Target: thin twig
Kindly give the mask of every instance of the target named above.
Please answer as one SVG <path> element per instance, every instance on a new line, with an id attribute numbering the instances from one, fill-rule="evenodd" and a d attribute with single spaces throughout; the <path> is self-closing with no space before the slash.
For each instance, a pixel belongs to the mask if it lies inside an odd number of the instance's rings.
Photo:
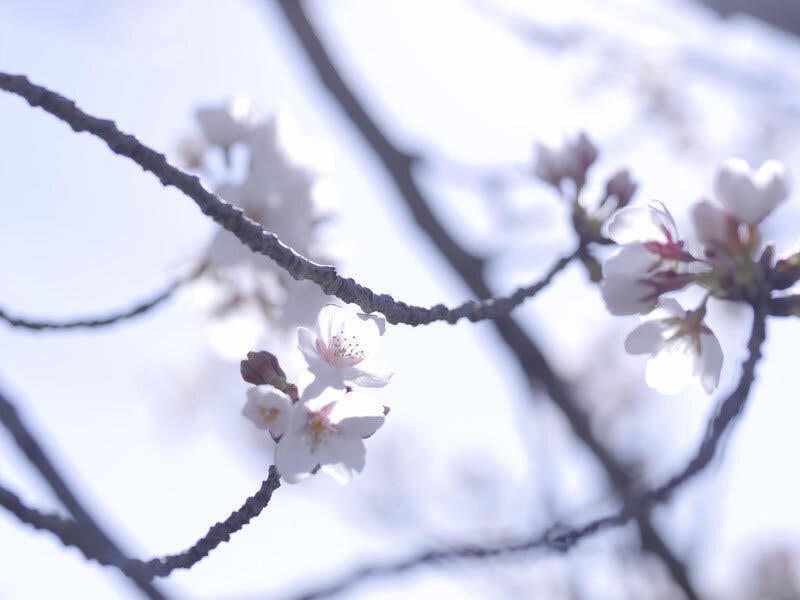
<path id="1" fill-rule="evenodd" d="M 199 277 L 207 267 L 207 263 L 202 263 L 189 274 L 176 278 L 171 282 L 160 292 L 151 298 L 125 310 L 100 317 L 91 317 L 60 321 L 48 319 L 37 320 L 29 318 L 12 315 L 0 307 L 0 319 L 15 327 L 39 331 L 46 330 L 64 330 L 80 328 L 96 328 L 110 325 L 142 315 L 166 301 L 181 287 Z"/>
<path id="2" fill-rule="evenodd" d="M 136 570 L 149 579 L 169 576 L 175 569 L 188 569 L 205 558 L 222 543 L 229 541 L 230 537 L 241 529 L 266 508 L 274 491 L 280 486 L 280 477 L 275 467 L 271 465 L 267 479 L 263 481 L 258 491 L 244 502 L 242 506 L 234 511 L 224 520 L 213 525 L 206 534 L 184 551 L 177 553 L 147 560 L 127 559 L 122 563 L 117 562 L 112 555 L 101 551 L 87 540 L 86 533 L 74 520 L 52 513 L 45 513 L 27 506 L 12 492 L 0 485 L 0 504 L 21 521 L 37 529 L 51 531 L 64 545 L 78 548 L 87 559 L 96 561 L 104 566 L 113 566 L 125 570 Z"/>
<path id="3" fill-rule="evenodd" d="M 137 567 L 130 565 L 127 557 L 112 539 L 108 536 L 75 495 L 55 466 L 49 459 L 38 442 L 19 417 L 13 405 L 0 390 L 0 421 L 11 434 L 17 445 L 34 467 L 38 470 L 49 486 L 73 517 L 81 531 L 85 546 L 89 550 L 107 557 L 110 563 L 117 565 L 124 574 L 128 576 L 145 595 L 154 600 L 166 598 L 151 582 L 149 578 Z"/>
<path id="4" fill-rule="evenodd" d="M 0 88 L 23 97 L 32 106 L 41 108 L 66 123 L 76 132 L 86 131 L 103 140 L 114 153 L 130 158 L 144 170 L 154 174 L 164 186 L 173 186 L 195 201 L 201 211 L 233 234 L 253 251 L 267 256 L 296 279 L 313 281 L 327 294 L 336 296 L 345 302 L 358 304 L 365 312 L 381 312 L 390 323 L 402 323 L 414 326 L 440 321 L 454 323 L 463 318 L 473 321 L 492 319 L 507 313 L 539 289 L 534 285 L 523 288 L 507 297 L 492 298 L 489 294 L 481 300 L 470 300 L 451 308 L 438 304 L 429 308 L 412 305 L 396 300 L 387 294 L 379 294 L 349 278 L 342 278 L 333 266 L 319 265 L 287 246 L 273 233 L 265 231 L 259 224 L 245 216 L 242 210 L 225 202 L 204 188 L 198 177 L 186 173 L 168 163 L 164 155 L 146 146 L 133 136 L 120 131 L 113 121 L 94 117 L 79 109 L 74 102 L 55 92 L 30 82 L 25 76 L 0 72 Z"/>
<path id="5" fill-rule="evenodd" d="M 657 504 L 667 502 L 675 492 L 706 468 L 715 456 L 724 436 L 742 413 L 755 378 L 755 368 L 761 356 L 761 347 L 766 336 L 765 325 L 766 313 L 763 307 L 756 306 L 754 310 L 753 323 L 748 347 L 749 355 L 742 366 L 742 372 L 738 385 L 719 405 L 714 417 L 708 423 L 704 437 L 693 457 L 679 472 L 659 486 L 642 494 L 615 513 L 596 519 L 576 528 L 566 528 L 555 526 L 530 539 L 508 545 L 487 547 L 483 546 L 467 545 L 444 550 L 429 550 L 398 562 L 365 566 L 351 572 L 335 582 L 297 596 L 296 600 L 309 600 L 331 596 L 340 593 L 375 577 L 397 575 L 423 565 L 463 559 L 483 559 L 536 550 L 550 550 L 566 552 L 585 538 L 606 530 L 624 525 L 640 514 L 648 512 Z"/>
<path id="6" fill-rule="evenodd" d="M 342 77 L 306 14 L 303 3 L 295 0 L 279 0 L 278 5 L 321 82 L 371 148 L 386 170 L 415 221 L 472 292 L 479 297 L 492 296 L 484 275 L 484 259 L 469 253 L 457 243 L 437 218 L 415 180 L 413 172 L 414 162 L 412 157 L 395 146 L 367 112 L 363 104 Z M 507 312 L 495 317 L 493 324 L 527 379 L 532 383 L 539 382 L 571 426 L 576 435 L 598 460 L 613 486 L 625 501 L 631 496 L 632 481 L 626 469 L 594 434 L 587 416 L 581 408 L 568 385 L 553 371 L 541 350 L 524 330 Z M 655 529 L 646 513 L 638 513 L 636 519 L 643 548 L 659 557 L 675 581 L 690 600 L 697 598 L 682 561 L 674 555 Z"/>

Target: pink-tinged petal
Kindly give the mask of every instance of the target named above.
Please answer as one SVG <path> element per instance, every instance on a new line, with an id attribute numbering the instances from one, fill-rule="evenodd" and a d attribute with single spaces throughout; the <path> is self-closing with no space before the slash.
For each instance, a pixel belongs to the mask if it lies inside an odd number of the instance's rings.
<path id="1" fill-rule="evenodd" d="M 638 277 L 631 277 L 623 275 L 612 275 L 601 281 L 601 291 L 603 299 L 610 313 L 616 315 L 646 314 L 654 308 L 657 302 L 657 298 L 652 298 L 653 288 Z"/>
<path id="2" fill-rule="evenodd" d="M 620 247 L 610 256 L 605 261 L 602 268 L 604 277 L 608 277 L 612 275 L 645 275 L 660 262 L 660 257 L 654 254 L 643 244 L 638 242 L 634 242 Z"/>
<path id="3" fill-rule="evenodd" d="M 290 427 L 277 444 L 275 455 L 275 465 L 282 478 L 290 483 L 294 483 L 308 476 L 319 463 L 313 453 L 308 439 Z"/>
<path id="4" fill-rule="evenodd" d="M 347 369 L 344 378 L 359 386 L 366 387 L 383 387 L 387 385 L 393 376 L 394 372 L 373 359 L 368 358 L 355 366 Z"/>
<path id="5" fill-rule="evenodd" d="M 631 331 L 627 337 L 624 344 L 626 352 L 630 354 L 654 354 L 659 351 L 664 342 L 662 325 L 658 321 L 650 320 L 642 323 Z"/>
<path id="6" fill-rule="evenodd" d="M 322 358 L 317 348 L 317 341 L 318 337 L 316 333 L 305 327 L 297 327 L 298 337 L 298 346 L 306 361 L 310 366 L 312 362 L 318 362 L 324 359 Z"/>
<path id="7" fill-rule="evenodd" d="M 724 358 L 723 352 L 719 341 L 713 333 L 705 332 L 700 335 L 700 356 L 697 365 L 697 371 L 696 373 L 699 377 L 701 385 L 707 394 L 712 393 L 718 385 Z"/>
<path id="8" fill-rule="evenodd" d="M 662 232 L 662 236 L 665 229 L 672 241 L 678 241 L 678 233 L 676 224 L 671 214 L 667 208 L 662 202 L 656 200 L 652 200 L 647 203 L 654 223 Z"/>
<path id="9" fill-rule="evenodd" d="M 341 434 L 363 438 L 373 435 L 384 422 L 385 414 L 385 409 L 384 405 L 365 393 L 355 391 L 350 393 L 342 395 L 336 404 L 331 415 L 331 419 L 336 425 Z"/>
<path id="10" fill-rule="evenodd" d="M 714 247 L 724 247 L 735 241 L 729 239 L 736 230 L 732 227 L 728 213 L 714 204 L 706 200 L 702 200 L 693 206 L 691 210 L 691 215 L 694 227 L 698 239 L 703 245 Z"/>
<path id="11" fill-rule="evenodd" d="M 648 385 L 662 394 L 671 395 L 678 393 L 685 388 L 692 376 L 694 370 L 693 366 L 695 357 L 689 344 L 683 338 L 663 345 L 660 351 L 648 361 L 645 378 Z"/>
<path id="12" fill-rule="evenodd" d="M 606 236 L 618 244 L 627 244 L 637 242 L 657 241 L 662 243 L 667 241 L 660 219 L 649 207 L 629 206 L 616 211 L 607 222 L 604 229 Z"/>

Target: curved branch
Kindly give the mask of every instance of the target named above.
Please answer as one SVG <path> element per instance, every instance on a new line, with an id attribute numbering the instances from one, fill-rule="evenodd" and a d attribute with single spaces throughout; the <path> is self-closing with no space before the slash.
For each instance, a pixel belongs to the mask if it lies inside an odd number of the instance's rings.
<path id="1" fill-rule="evenodd" d="M 208 532 L 185 551 L 147 560 L 127 559 L 120 563 L 114 555 L 102 551 L 89 541 L 86 530 L 80 527 L 76 521 L 51 513 L 46 513 L 26 506 L 14 493 L 0 485 L 0 505 L 16 516 L 19 520 L 37 529 L 50 531 L 66 546 L 78 548 L 87 559 L 95 561 L 104 566 L 115 566 L 124 572 L 137 571 L 149 580 L 155 577 L 166 577 L 177 569 L 188 569 L 205 558 L 222 543 L 228 541 L 232 535 L 240 530 L 267 507 L 274 491 L 280 486 L 280 480 L 277 470 L 271 465 L 267 479 L 263 481 L 258 491 L 246 500 L 242 506 L 230 514 L 226 519 L 211 526 Z"/>
<path id="2" fill-rule="evenodd" d="M 749 355 L 742 367 L 742 372 L 738 385 L 720 404 L 714 416 L 708 423 L 704 437 L 692 458 L 682 470 L 659 486 L 638 496 L 636 500 L 628 503 L 615 513 L 597 519 L 575 528 L 552 527 L 536 537 L 513 544 L 501 546 L 485 546 L 467 545 L 444 550 L 429 550 L 398 562 L 366 566 L 355 570 L 333 583 L 297 596 L 297 600 L 309 600 L 331 596 L 349 589 L 368 579 L 399 574 L 423 565 L 465 559 L 482 559 L 535 550 L 551 550 L 559 552 L 566 552 L 585 538 L 609 529 L 621 526 L 640 515 L 648 512 L 657 504 L 667 502 L 674 493 L 708 466 L 716 454 L 723 437 L 743 411 L 755 378 L 755 368 L 761 356 L 761 347 L 766 336 L 765 324 L 766 312 L 763 306 L 755 306 L 754 310 L 753 323 L 748 347 Z"/>
<path id="3" fill-rule="evenodd" d="M 47 320 L 37 320 L 12 315 L 0 307 L 0 319 L 15 327 L 39 331 L 44 330 L 65 330 L 79 328 L 97 328 L 110 325 L 142 315 L 166 301 L 181 287 L 199 277 L 208 265 L 204 262 L 187 275 L 175 279 L 166 286 L 166 288 L 151 298 L 125 310 L 100 317 L 84 318 L 63 321 Z"/>
<path id="4" fill-rule="evenodd" d="M 278 5 L 322 84 L 378 158 L 395 185 L 403 202 L 420 228 L 473 293 L 479 297 L 492 296 L 483 271 L 483 260 L 470 254 L 455 241 L 430 208 L 429 202 L 415 181 L 412 162 L 407 155 L 397 148 L 368 113 L 364 105 L 340 74 L 305 11 L 303 2 L 292 0 L 279 0 Z M 593 432 L 589 419 L 567 383 L 554 372 L 540 348 L 509 313 L 495 317 L 492 323 L 528 381 L 540 383 L 580 440 L 599 462 L 612 485 L 625 501 L 631 497 L 632 480 L 625 467 Z M 674 554 L 655 528 L 645 512 L 635 516 L 643 549 L 654 554 L 663 562 L 671 577 L 691 600 L 697 597 L 682 561 Z"/>
<path id="5" fill-rule="evenodd" d="M 163 155 L 142 144 L 137 138 L 119 130 L 113 121 L 94 117 L 79 109 L 74 102 L 55 92 L 30 82 L 25 76 L 0 72 L 0 89 L 22 96 L 33 107 L 39 107 L 66 123 L 76 132 L 86 131 L 103 140 L 114 153 L 131 159 L 143 169 L 155 175 L 163 185 L 176 188 L 195 201 L 201 211 L 233 234 L 253 251 L 267 256 L 296 279 L 314 281 L 327 295 L 333 295 L 347 303 L 356 303 L 367 313 L 376 311 L 383 314 L 390 323 L 402 323 L 415 326 L 442 320 L 452 324 L 463 318 L 475 321 L 496 318 L 507 313 L 540 289 L 536 284 L 521 288 L 509 296 L 465 302 L 451 309 L 441 303 L 429 308 L 412 305 L 396 300 L 387 294 L 379 294 L 349 278 L 341 277 L 333 266 L 319 265 L 287 246 L 273 233 L 266 231 L 257 223 L 245 216 L 242 210 L 225 202 L 204 188 L 198 177 L 186 173 L 170 164 Z M 481 265 L 480 259 L 464 255 L 465 259 Z M 410 165 L 414 158 L 405 156 Z"/>
<path id="6" fill-rule="evenodd" d="M 13 404 L 0 391 L 0 421 L 11 434 L 17 445 L 32 465 L 36 468 L 59 499 L 75 519 L 75 527 L 80 529 L 85 546 L 89 551 L 107 556 L 109 562 L 119 566 L 124 574 L 131 579 L 146 596 L 154 600 L 166 598 L 151 582 L 149 578 L 138 568 L 129 564 L 127 557 L 118 546 L 103 530 L 76 496 L 38 442 L 19 417 Z"/>

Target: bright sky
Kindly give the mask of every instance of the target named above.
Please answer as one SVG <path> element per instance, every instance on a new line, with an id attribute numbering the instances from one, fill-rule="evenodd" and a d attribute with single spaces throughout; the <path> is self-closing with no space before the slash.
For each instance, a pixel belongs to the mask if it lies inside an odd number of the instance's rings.
<path id="1" fill-rule="evenodd" d="M 773 115 L 782 124 L 781 86 L 766 66 L 798 63 L 797 42 L 744 20 L 721 25 L 686 2 L 611 1 L 603 13 L 589 0 L 565 0 L 534 16 L 542 22 L 599 32 L 574 53 L 530 47 L 466 1 L 377 2 L 344 0 L 317 3 L 316 22 L 356 87 L 398 142 L 425 148 L 443 164 L 525 164 L 535 141 L 587 130 L 604 150 L 595 186 L 615 167 L 627 165 L 642 183 L 640 198 L 659 197 L 680 215 L 689 202 L 709 193 L 713 166 L 734 154 L 759 162 Z M 190 572 L 175 573 L 162 587 L 180 598 L 253 597 L 308 585 L 310 579 L 438 541 L 546 526 L 556 517 L 578 518 L 604 502 L 592 461 L 572 444 L 544 402 L 530 412 L 527 392 L 487 324 L 389 329 L 382 357 L 398 371 L 385 397 L 394 406 L 386 425 L 369 443 L 366 472 L 345 489 L 324 477 L 281 489 L 263 515 Z M 169 154 L 192 125 L 193 108 L 242 92 L 266 111 L 287 108 L 312 140 L 337 199 L 337 218 L 325 233 L 346 251 L 342 271 L 375 289 L 415 303 L 458 302 L 468 294 L 417 232 L 375 162 L 306 69 L 276 13 L 257 2 L 0 2 L 0 70 L 28 75 Z M 87 501 L 135 556 L 180 551 L 257 489 L 269 463 L 269 451 L 238 413 L 245 397 L 236 362 L 221 360 L 211 346 L 206 316 L 192 292 L 145 317 L 103 332 L 35 334 L 0 326 L 0 381 Z M 95 314 L 147 297 L 202 252 L 214 229 L 190 201 L 103 147 L 8 94 L 0 94 L 0 174 L 3 184 L 0 248 L 0 306 L 33 316 Z M 732 574 L 758 544 L 798 537 L 800 488 L 785 476 L 798 449 L 795 423 L 800 414 L 784 384 L 793 367 L 796 323 L 774 323 L 756 392 L 713 477 L 689 488 L 660 516 L 675 548 L 698 561 L 697 581 L 710 591 L 736 590 Z M 600 353 L 616 376 L 597 379 L 608 393 L 595 401 L 599 411 L 620 403 L 625 410 L 612 431 L 617 448 L 643 454 L 654 479 L 673 470 L 694 447 L 712 400 L 697 392 L 666 398 L 645 393 L 642 362 L 623 355 L 621 339 L 636 320 L 611 319 L 577 267 L 520 312 L 563 374 L 577 375 Z M 530 214 L 504 236 L 493 235 L 502 207 L 490 206 L 442 166 L 422 181 L 460 241 L 501 254 L 490 275 L 499 292 L 534 277 L 571 246 L 565 212 L 543 186 L 522 184 L 512 198 Z M 134 596 L 122 579 L 0 513 L 0 598 L 47 598 L 68 589 L 77 597 Z M 524 572 L 444 570 L 452 579 L 426 571 L 360 588 L 353 596 L 484 597 L 496 591 L 486 579 L 524 580 Z M 593 541 L 569 559 L 537 558 L 523 564 L 534 574 L 556 577 L 567 569 L 586 573 L 580 584 L 613 599 L 617 572 Z M 659 73 L 669 73 L 667 90 L 689 106 L 684 117 L 699 143 L 686 148 L 672 125 L 647 117 L 635 90 L 660 88 Z M 34 505 L 56 509 L 57 504 L 6 437 L 0 434 L 0 479 Z M 716 80 L 725 61 L 748 65 L 776 90 L 768 107 L 732 91 Z M 746 333 L 747 317 L 716 313 L 727 361 L 721 391 L 733 387 Z M 796 165 L 800 148 L 778 125 L 773 134 L 782 159 Z M 639 51 L 605 65 L 610 39 L 636 45 Z M 492 491 L 473 494 L 483 481 Z"/>

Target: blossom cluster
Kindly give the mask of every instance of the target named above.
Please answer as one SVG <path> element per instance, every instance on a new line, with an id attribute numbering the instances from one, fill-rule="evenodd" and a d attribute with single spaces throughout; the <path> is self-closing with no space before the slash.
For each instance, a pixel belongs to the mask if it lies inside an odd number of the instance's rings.
<path id="1" fill-rule="evenodd" d="M 763 243 L 760 225 L 789 195 L 789 182 L 786 168 L 777 161 L 768 161 L 754 170 L 742 159 L 732 159 L 721 165 L 715 174 L 714 189 L 717 202 L 702 199 L 691 208 L 691 218 L 697 242 L 691 245 L 681 236 L 670 212 L 662 203 L 653 201 L 646 206 L 625 206 L 610 216 L 604 227 L 604 236 L 620 246 L 603 264 L 602 296 L 609 311 L 615 315 L 647 315 L 646 319 L 628 335 L 624 346 L 629 353 L 650 355 L 646 373 L 647 383 L 662 393 L 676 393 L 694 376 L 708 394 L 717 387 L 723 362 L 723 353 L 720 343 L 706 322 L 708 297 L 753 303 L 775 287 L 770 283 L 772 247 Z M 705 289 L 703 300 L 693 310 L 684 310 L 676 299 L 666 295 L 696 284 Z"/>
<path id="2" fill-rule="evenodd" d="M 386 386 L 394 373 L 374 359 L 374 350 L 385 329 L 385 321 L 382 317 L 359 313 L 345 306 L 327 304 L 319 311 L 315 330 L 298 327 L 298 346 L 313 378 L 300 395 L 295 385 L 289 384 L 275 357 L 265 352 L 251 352 L 241 366 L 243 379 L 256 385 L 248 389 L 243 414 L 258 428 L 268 432 L 276 442 L 274 464 L 285 481 L 293 484 L 322 469 L 343 484 L 365 467 L 365 439 L 374 434 L 384 421 L 388 408 L 360 388 L 374 388 Z"/>
<path id="3" fill-rule="evenodd" d="M 224 200 L 241 208 L 248 217 L 279 236 L 285 243 L 317 262 L 330 263 L 331 257 L 318 238 L 318 226 L 327 215 L 319 196 L 319 185 L 312 173 L 298 162 L 285 115 L 259 116 L 246 98 L 237 97 L 221 105 L 202 107 L 195 112 L 201 135 L 185 138 L 180 148 L 184 164 L 203 173 L 214 181 L 214 191 Z M 296 281 L 267 258 L 253 253 L 229 231 L 219 228 L 208 247 L 207 257 L 215 280 L 228 294 L 217 312 L 222 313 L 246 303 L 256 305 L 275 326 L 286 328 L 311 320 L 327 299 L 321 292 Z"/>

